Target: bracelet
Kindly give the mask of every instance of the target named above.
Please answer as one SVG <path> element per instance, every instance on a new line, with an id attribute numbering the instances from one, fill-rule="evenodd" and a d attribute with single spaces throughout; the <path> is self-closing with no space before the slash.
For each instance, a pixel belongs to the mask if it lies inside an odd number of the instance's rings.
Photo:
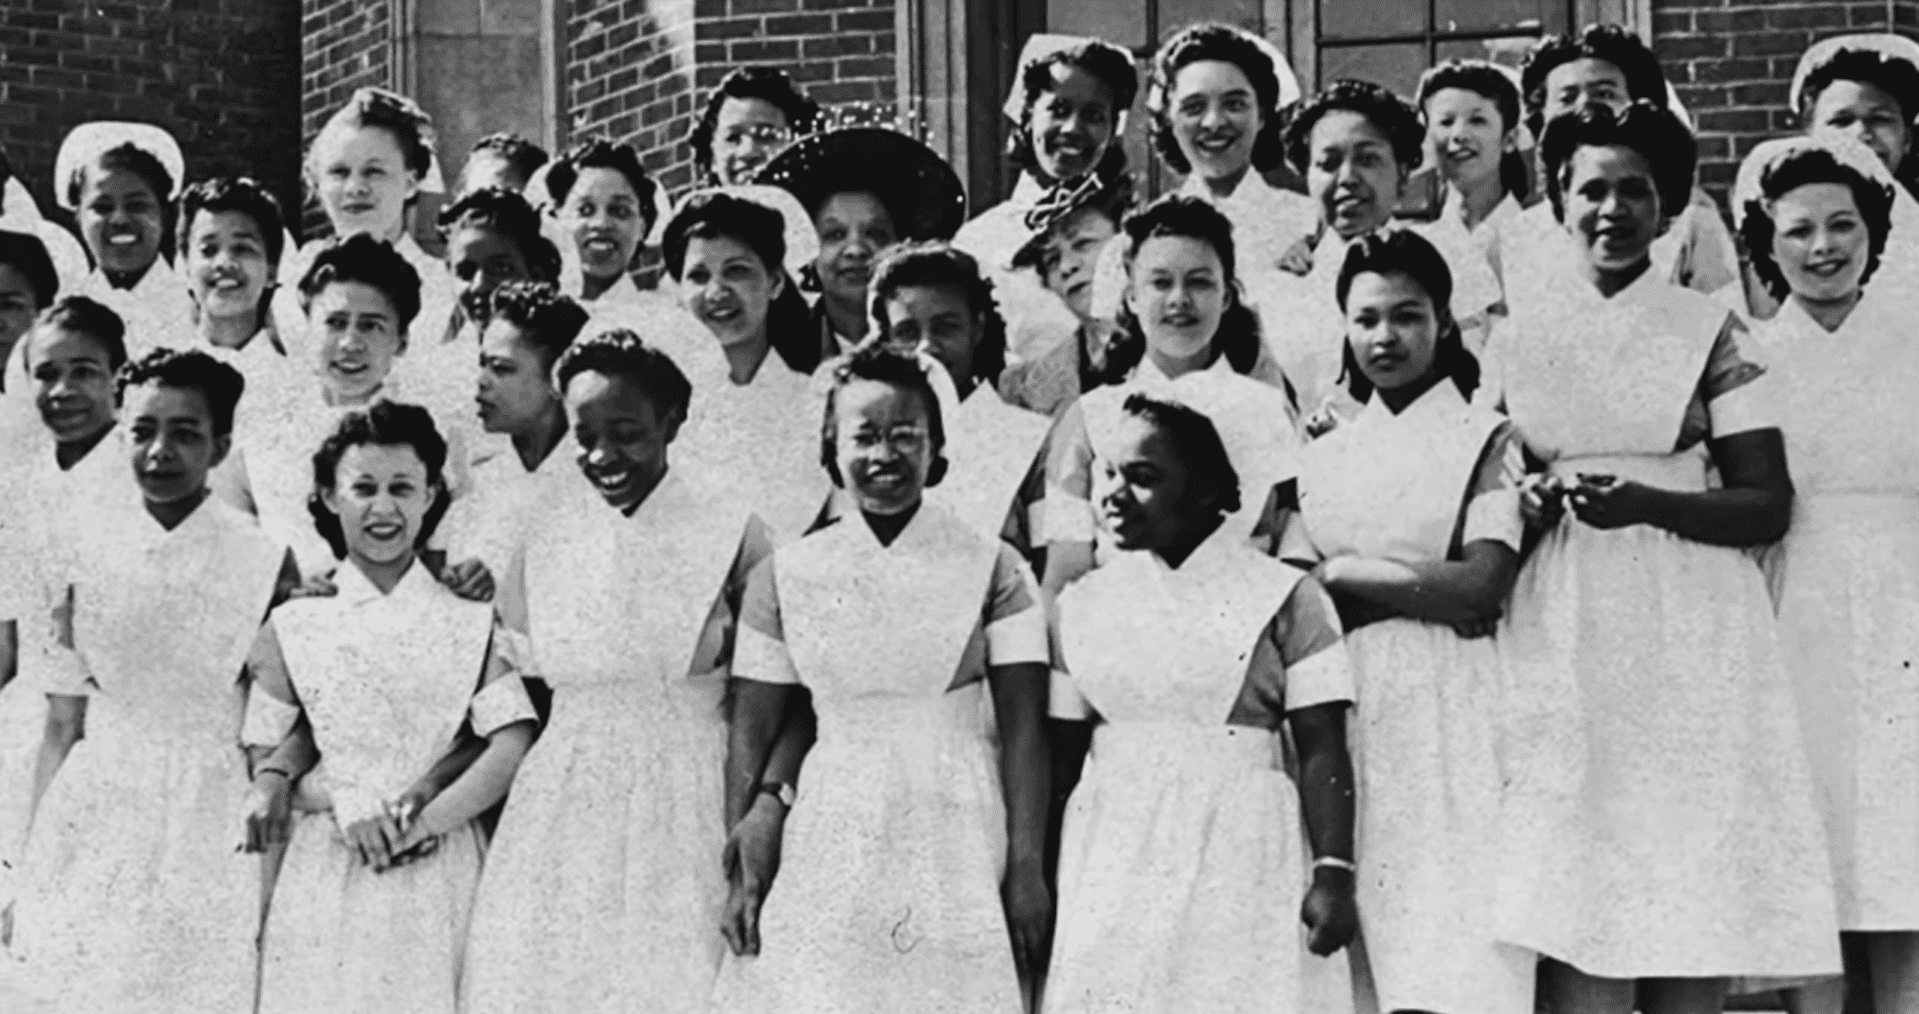
<path id="1" fill-rule="evenodd" d="M 1313 865 L 1314 869 L 1330 868 L 1342 870 L 1351 873 L 1357 873 L 1356 864 L 1350 860 L 1329 855 L 1316 858 Z"/>

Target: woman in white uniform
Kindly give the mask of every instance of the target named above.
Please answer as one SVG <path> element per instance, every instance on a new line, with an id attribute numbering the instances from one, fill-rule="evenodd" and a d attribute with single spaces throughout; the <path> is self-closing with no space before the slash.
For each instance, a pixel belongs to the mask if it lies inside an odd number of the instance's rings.
<path id="1" fill-rule="evenodd" d="M 1354 895 L 1352 768 L 1344 737 L 1354 684 L 1332 602 L 1312 577 L 1221 533 L 1222 519 L 1242 507 L 1237 477 L 1215 428 L 1191 408 L 1133 393 L 1113 427 L 1098 436 L 1102 515 L 1121 554 L 1065 592 L 1058 603 L 1058 668 L 1050 708 L 1055 717 L 1094 723 L 1087 769 L 1069 804 L 1062 847 L 1058 936 L 1042 1009 L 1049 1014 L 1076 1012 L 1332 1012 L 1353 1007 L 1343 950 L 1359 927 Z"/>
<path id="2" fill-rule="evenodd" d="M 727 654 L 748 572 L 772 551 L 768 533 L 724 487 L 728 477 L 679 460 L 673 443 L 693 390 L 671 360 L 629 332 L 607 332 L 569 348 L 556 371 L 580 445 L 580 464 L 526 545 L 501 601 L 506 617 L 524 626 L 556 702 L 552 719 L 522 766 L 487 858 L 466 957 L 462 1008 L 470 1014 L 557 1010 L 590 1014 L 630 1010 L 640 996 L 650 1011 L 704 1014 L 724 947 L 718 928 L 728 887 L 721 864 Z"/>
<path id="3" fill-rule="evenodd" d="M 1754 268 L 1780 302 L 1779 313 L 1759 329 L 1795 473 L 1794 523 L 1769 561 L 1787 667 L 1799 694 L 1810 756 L 1834 859 L 1840 930 L 1864 938 L 1868 967 L 1848 970 L 1869 977 L 1877 1011 L 1900 1014 L 1919 1010 L 1919 880 L 1908 859 L 1919 846 L 1919 801 L 1910 790 L 1919 761 L 1919 696 L 1913 692 L 1914 617 L 1919 617 L 1919 442 L 1919 418 L 1904 391 L 1919 371 L 1919 359 L 1906 335 L 1918 301 L 1883 271 L 1897 183 L 1876 153 L 1844 138 L 1770 140 L 1754 150 L 1742 167 L 1734 198 Z"/>
<path id="4" fill-rule="evenodd" d="M 1498 938 L 1548 957 L 1540 977 L 1547 1000 L 1562 1014 L 1623 1014 L 1638 995 L 1649 1010 L 1702 1013 L 1720 1010 L 1728 976 L 1830 975 L 1840 966 L 1832 875 L 1800 726 L 1762 576 L 1742 548 L 1776 540 L 1788 526 L 1793 495 L 1782 440 L 1756 366 L 1739 349 L 1744 328 L 1713 300 L 1673 284 L 1651 268 L 1650 247 L 1665 221 L 1683 206 L 1693 167 L 1691 136 L 1672 114 L 1646 102 L 1618 115 L 1604 103 L 1552 122 L 1541 142 L 1550 200 L 1580 258 L 1537 303 L 1519 307 L 1489 343 L 1484 402 L 1508 411 L 1530 456 L 1548 472 L 1529 492 L 1541 510 L 1542 540 L 1523 568 L 1499 636 L 1507 674 L 1502 740 L 1507 777 Z M 1708 489 L 1703 442 L 1720 481 Z"/>
<path id="5" fill-rule="evenodd" d="M 320 807 L 297 816 L 262 940 L 260 1006 L 262 1014 L 350 1009 L 383 1014 L 453 1014 L 483 846 L 475 819 L 503 797 L 534 734 L 534 714 L 521 678 L 531 673 L 525 641 L 500 625 L 491 606 L 457 599 L 417 563 L 416 548 L 442 480 L 446 449 L 424 408 L 380 402 L 344 416 L 313 457 L 317 526 L 343 560 L 334 597 L 302 599 L 278 610 L 254 643 L 246 661 L 263 696 L 258 725 L 273 739 L 304 713 L 322 760 L 301 785 Z M 468 735 L 487 741 L 448 785 L 437 781 L 433 768 Z"/>
<path id="6" fill-rule="evenodd" d="M 51 717 L 35 782 L 45 788 L 32 815 L 12 944 L 29 977 L 68 1009 L 250 1014 L 254 1003 L 260 879 L 257 859 L 236 850 L 250 785 L 247 758 L 236 750 L 249 682 L 243 663 L 272 601 L 297 581 L 288 551 L 206 488 L 207 472 L 227 450 L 243 377 L 205 353 L 161 349 L 120 373 L 133 477 L 112 497 L 70 516 L 47 580 L 59 660 L 45 678 Z M 67 721 L 85 727 L 78 743 L 63 743 Z"/>
<path id="7" fill-rule="evenodd" d="M 784 146 L 816 129 L 823 112 L 818 104 L 800 91 L 784 70 L 769 66 L 747 66 L 730 72 L 708 97 L 702 115 L 687 140 L 693 154 L 695 171 L 705 186 L 736 186 L 748 183 L 755 172 Z"/>
<path id="8" fill-rule="evenodd" d="M 1523 528 L 1517 491 L 1525 468 L 1511 424 L 1487 407 L 1468 405 L 1480 372 L 1449 312 L 1450 272 L 1436 249 L 1410 230 L 1366 236 L 1349 247 L 1336 290 L 1347 319 L 1346 384 L 1363 409 L 1353 420 L 1304 447 L 1296 512 L 1286 526 L 1279 556 L 1313 570 L 1337 603 L 1353 663 L 1357 705 L 1352 731 L 1358 778 L 1358 890 L 1367 970 L 1359 985 L 1380 1012 L 1421 1011 L 1442 1014 L 1531 1014 L 1536 955 L 1495 941 L 1493 878 L 1503 858 L 1499 819 L 1501 776 L 1496 757 L 1501 666 L 1490 636 L 1517 573 Z"/>

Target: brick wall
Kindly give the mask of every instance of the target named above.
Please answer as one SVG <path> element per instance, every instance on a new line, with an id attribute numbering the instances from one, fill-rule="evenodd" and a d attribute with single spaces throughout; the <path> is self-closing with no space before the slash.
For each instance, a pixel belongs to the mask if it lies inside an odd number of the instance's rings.
<path id="1" fill-rule="evenodd" d="M 391 9 L 387 0 L 303 0 L 299 34 L 302 40 L 300 119 L 300 143 L 296 158 L 301 158 L 329 116 L 345 103 L 355 89 L 366 86 L 390 86 L 390 65 L 392 37 Z M 312 237 L 329 232 L 325 216 L 316 202 L 307 202 L 304 209 L 305 236 Z"/>
<path id="2" fill-rule="evenodd" d="M 1841 33 L 1885 31 L 1890 27 L 1919 36 L 1919 4 L 1906 0 L 1815 0 L 1653 0 L 1654 46 L 1670 78 L 1695 119 L 1699 140 L 1702 184 L 1724 204 L 1740 160 L 1764 139 L 1798 131 L 1797 117 L 1787 106 L 1789 85 L 1800 55 L 1816 40 Z"/>
<path id="3" fill-rule="evenodd" d="M 186 154 L 188 182 L 216 175 L 245 173 L 269 185 L 288 207 L 298 206 L 298 122 L 301 28 L 298 9 L 292 3 L 225 0 L 8 0 L 0 5 L 0 142 L 46 214 L 72 224 L 53 204 L 53 164 L 58 145 L 71 127 L 93 119 L 148 120 L 172 131 Z"/>

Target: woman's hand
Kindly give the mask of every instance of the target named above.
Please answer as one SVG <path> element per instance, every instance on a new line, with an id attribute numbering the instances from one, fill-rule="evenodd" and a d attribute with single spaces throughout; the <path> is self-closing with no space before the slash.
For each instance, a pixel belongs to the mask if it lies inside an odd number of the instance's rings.
<path id="1" fill-rule="evenodd" d="M 1314 252 L 1319 240 L 1319 235 L 1308 235 L 1297 241 L 1282 254 L 1276 265 L 1281 271 L 1301 277 L 1310 275 L 1314 266 Z"/>
<path id="2" fill-rule="evenodd" d="M 484 562 L 476 557 L 446 567 L 441 575 L 441 582 L 458 596 L 471 601 L 491 601 L 495 593 L 495 582 L 492 574 Z"/>
<path id="3" fill-rule="evenodd" d="M 383 872 L 392 864 L 396 849 L 406 837 L 391 815 L 383 814 L 356 822 L 345 828 L 344 833 L 348 845 L 362 864 L 373 868 L 375 872 Z"/>
<path id="4" fill-rule="evenodd" d="M 1578 520 L 1598 529 L 1609 530 L 1650 523 L 1656 510 L 1656 491 L 1645 485 L 1629 480 L 1621 480 L 1611 475 L 1581 473 L 1577 484 L 1566 495 Z"/>
<path id="5" fill-rule="evenodd" d="M 1308 948 L 1314 954 L 1321 957 L 1330 956 L 1351 943 L 1358 931 L 1358 915 L 1354 892 L 1355 875 L 1351 871 L 1323 867 L 1315 870 L 1313 883 L 1303 902 L 1301 917 L 1309 931 Z"/>
<path id="6" fill-rule="evenodd" d="M 1029 978 L 1045 965 L 1049 957 L 1055 916 L 1054 902 L 1039 864 L 1032 863 L 1010 868 L 1002 885 L 1002 904 L 1011 935 L 1017 967 L 1023 977 Z"/>
<path id="7" fill-rule="evenodd" d="M 1563 480 L 1552 473 L 1529 473 L 1520 485 L 1520 504 L 1522 519 L 1529 530 L 1549 530 L 1557 526 L 1563 518 L 1567 488 Z"/>
<path id="8" fill-rule="evenodd" d="M 731 886 L 721 931 L 737 956 L 757 955 L 760 951 L 759 914 L 780 866 L 786 808 L 781 802 L 766 794 L 761 794 L 728 836 L 723 849 L 722 861 Z"/>
<path id="9" fill-rule="evenodd" d="M 285 773 L 277 770 L 266 770 L 256 775 L 251 784 L 245 803 L 245 838 L 242 851 L 254 854 L 263 853 L 273 846 L 284 844 L 289 840 L 293 794 L 291 781 Z"/>
<path id="10" fill-rule="evenodd" d="M 1316 439 L 1332 431 L 1338 427 L 1340 421 L 1330 402 L 1307 417 L 1304 425 L 1305 435 L 1308 440 Z"/>

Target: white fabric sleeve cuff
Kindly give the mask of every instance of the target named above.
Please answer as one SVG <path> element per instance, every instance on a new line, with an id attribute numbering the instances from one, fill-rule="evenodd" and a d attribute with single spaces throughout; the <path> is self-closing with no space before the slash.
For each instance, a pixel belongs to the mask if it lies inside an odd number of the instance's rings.
<path id="1" fill-rule="evenodd" d="M 746 624 L 740 624 L 737 631 L 732 672 L 733 676 L 770 684 L 797 685 L 802 682 L 784 643 L 766 635 Z"/>
<path id="2" fill-rule="evenodd" d="M 1093 718 L 1093 711 L 1088 701 L 1079 691 L 1070 674 L 1058 669 L 1053 669 L 1050 674 L 1048 716 L 1057 719 L 1076 721 L 1084 721 Z"/>
<path id="3" fill-rule="evenodd" d="M 484 737 L 517 722 L 537 720 L 537 714 L 526 692 L 523 680 L 516 672 L 491 681 L 475 694 L 469 706 L 469 716 L 475 733 Z"/>
<path id="4" fill-rule="evenodd" d="M 1354 682 L 1348 652 L 1341 641 L 1286 668 L 1285 709 L 1290 712 L 1328 703 L 1354 700 Z"/>
<path id="5" fill-rule="evenodd" d="M 301 707 L 277 700 L 257 686 L 250 687 L 240 739 L 243 746 L 256 747 L 277 747 L 293 729 L 301 713 Z"/>
<path id="6" fill-rule="evenodd" d="M 1778 428 L 1779 421 L 1767 396 L 1772 384 L 1772 374 L 1766 374 L 1710 400 L 1707 407 L 1711 428 L 1711 436 L 1716 439 L 1756 430 Z"/>
<path id="7" fill-rule="evenodd" d="M 1461 542 L 1496 541 L 1506 545 L 1516 553 L 1522 550 L 1524 524 L 1520 509 L 1520 495 L 1517 489 L 1496 489 L 1477 495 L 1468 506 Z"/>
<path id="8" fill-rule="evenodd" d="M 1030 607 L 990 623 L 985 628 L 987 647 L 987 664 L 993 666 L 1037 662 L 1050 664 L 1051 656 L 1044 608 L 1036 600 Z"/>

